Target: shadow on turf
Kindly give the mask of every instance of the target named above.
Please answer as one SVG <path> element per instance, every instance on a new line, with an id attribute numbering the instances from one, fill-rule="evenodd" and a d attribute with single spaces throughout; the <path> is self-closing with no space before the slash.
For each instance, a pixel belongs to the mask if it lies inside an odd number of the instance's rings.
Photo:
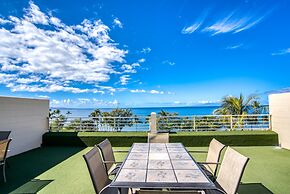
<path id="1" fill-rule="evenodd" d="M 240 185 L 238 191 L 239 194 L 273 194 L 273 192 L 272 192 L 266 187 L 261 183 L 244 183 Z"/>
<path id="2" fill-rule="evenodd" d="M 6 169 L 7 181 L 5 184 L 0 177 L 0 193 L 3 194 L 12 192 L 17 190 L 21 188 L 27 188 L 31 187 L 31 189 L 41 189 L 51 182 L 51 180 L 35 180 L 35 176 L 36 177 L 55 166 L 75 154 L 84 149 L 83 147 L 45 147 L 43 148 L 38 148 L 15 156 L 8 158 L 9 165 L 10 167 Z M 27 193 L 33 193 L 32 191 Z"/>
<path id="3" fill-rule="evenodd" d="M 12 192 L 10 193 L 13 194 L 24 194 L 22 193 L 29 194 L 35 194 L 41 190 L 43 188 L 53 181 L 54 180 L 46 180 L 34 179 L 26 183 Z"/>

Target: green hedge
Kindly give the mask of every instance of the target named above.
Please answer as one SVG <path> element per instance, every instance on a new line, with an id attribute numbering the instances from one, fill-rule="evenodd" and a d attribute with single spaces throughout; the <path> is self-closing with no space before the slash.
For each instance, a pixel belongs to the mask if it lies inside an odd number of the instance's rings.
<path id="1" fill-rule="evenodd" d="M 215 138 L 227 145 L 238 146 L 269 146 L 278 145 L 278 136 L 275 132 L 271 131 L 227 131 L 225 132 L 179 132 L 175 134 L 170 134 L 170 142 L 182 142 L 186 146 L 208 146 L 212 138 Z M 131 146 L 135 142 L 147 142 L 147 132 L 48 132 L 43 135 L 43 146 L 93 146 L 106 138 L 110 140 L 113 146 L 126 147 Z"/>

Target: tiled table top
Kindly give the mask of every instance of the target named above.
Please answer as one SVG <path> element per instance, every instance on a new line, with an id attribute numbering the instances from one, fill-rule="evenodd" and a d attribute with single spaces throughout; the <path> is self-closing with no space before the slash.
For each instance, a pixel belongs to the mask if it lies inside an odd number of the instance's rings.
<path id="1" fill-rule="evenodd" d="M 170 143 L 166 144 L 158 143 L 135 143 L 132 147 L 118 174 L 112 182 L 110 186 L 116 187 L 139 188 L 179 188 L 202 189 L 215 189 L 214 185 L 202 171 L 198 166 L 194 160 L 189 154 L 184 146 L 180 143 Z"/>

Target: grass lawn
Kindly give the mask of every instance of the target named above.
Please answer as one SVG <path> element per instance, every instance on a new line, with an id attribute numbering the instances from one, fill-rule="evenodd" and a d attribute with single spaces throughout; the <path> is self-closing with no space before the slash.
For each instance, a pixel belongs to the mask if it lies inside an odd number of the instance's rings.
<path id="1" fill-rule="evenodd" d="M 68 193 L 84 193 L 89 194 L 94 192 L 92 184 L 84 161 L 82 155 L 87 152 L 90 148 L 72 147 L 45 147 L 30 151 L 26 153 L 13 157 L 8 160 L 10 166 L 7 170 L 7 175 L 8 183 L 4 184 L 1 180 L 0 187 L 0 194 L 11 193 L 45 193 L 49 194 Z M 246 169 L 239 191 L 242 194 L 262 194 L 273 193 L 282 194 L 289 193 L 290 189 L 290 151 L 283 149 L 278 149 L 272 146 L 260 146 L 258 147 L 233 147 L 240 152 L 249 157 L 250 161 Z M 201 161 L 205 158 L 205 154 L 193 154 L 197 161 Z M 122 160 L 127 155 L 118 153 L 116 156 L 117 160 Z M 206 150 L 207 148 L 188 147 L 189 150 L 203 149 Z M 116 149 L 129 149 L 125 147 Z"/>

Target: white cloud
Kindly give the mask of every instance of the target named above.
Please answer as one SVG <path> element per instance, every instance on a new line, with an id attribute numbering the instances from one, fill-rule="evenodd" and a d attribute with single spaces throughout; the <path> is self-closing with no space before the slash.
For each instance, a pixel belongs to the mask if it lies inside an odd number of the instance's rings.
<path id="1" fill-rule="evenodd" d="M 117 89 L 110 86 L 95 86 L 101 89 L 101 91 L 109 91 L 111 94 L 117 91 Z"/>
<path id="2" fill-rule="evenodd" d="M 26 20 L 27 21 L 28 21 L 35 24 L 41 24 L 48 25 L 49 21 L 48 23 L 48 16 L 42 12 L 40 10 L 38 6 L 36 5 L 31 1 L 29 1 L 29 8 L 27 9 L 25 9 L 27 13 L 26 14 L 24 17 Z"/>
<path id="3" fill-rule="evenodd" d="M 154 90 L 150 90 L 149 93 L 154 94 L 164 94 L 164 92 L 162 91 Z"/>
<path id="4" fill-rule="evenodd" d="M 221 17 L 219 17 L 215 16 L 211 18 L 217 18 L 219 19 L 215 20 L 210 24 L 206 24 L 206 20 L 205 20 L 209 12 L 210 11 L 205 11 L 193 24 L 184 27 L 181 32 L 183 34 L 191 34 L 198 31 L 203 32 L 207 32 L 211 34 L 212 36 L 225 33 L 238 33 L 251 28 L 255 26 L 261 22 L 272 10 L 262 13 L 261 11 L 262 9 L 249 10 L 247 7 L 247 11 L 244 10 L 240 8 L 230 12 L 230 13 Z"/>
<path id="5" fill-rule="evenodd" d="M 137 61 L 140 63 L 144 63 L 146 60 L 143 58 L 142 58 Z"/>
<path id="6" fill-rule="evenodd" d="M 232 50 L 240 48 L 244 45 L 242 44 L 238 44 L 230 46 L 229 46 L 224 49 L 231 50 Z"/>
<path id="7" fill-rule="evenodd" d="M 208 14 L 208 10 L 206 11 L 204 11 L 202 15 L 192 24 L 183 28 L 181 32 L 183 34 L 190 34 L 198 30 L 201 26 L 206 18 L 206 17 Z"/>
<path id="8" fill-rule="evenodd" d="M 130 79 L 131 79 L 129 75 L 122 75 L 120 78 L 120 84 L 123 85 L 127 85 Z"/>
<path id="9" fill-rule="evenodd" d="M 12 23 L 8 20 L 1 18 L 0 19 L 0 23 L 1 25 L 5 24 L 9 24 Z"/>
<path id="10" fill-rule="evenodd" d="M 167 60 L 166 60 L 161 63 L 166 64 L 167 64 L 171 66 L 174 66 L 175 64 L 175 62 Z"/>
<path id="11" fill-rule="evenodd" d="M 133 66 L 128 64 L 123 64 L 121 67 L 121 68 L 124 72 L 125 73 L 136 73 L 136 71 L 137 70 L 133 69 Z"/>
<path id="12" fill-rule="evenodd" d="M 283 55 L 290 54 L 290 48 L 286 48 L 288 49 L 281 50 L 277 52 L 271 54 L 274 55 Z"/>
<path id="13" fill-rule="evenodd" d="M 135 90 L 130 90 L 131 93 L 146 93 L 146 90 L 142 89 L 133 89 Z"/>
<path id="14" fill-rule="evenodd" d="M 221 101 L 219 100 L 213 100 L 215 101 L 207 100 L 202 100 L 197 102 L 199 103 L 197 104 L 207 104 L 218 103 Z"/>
<path id="15" fill-rule="evenodd" d="M 146 54 L 151 52 L 151 48 L 149 47 L 145 48 L 144 48 L 139 52 Z"/>
<path id="16" fill-rule="evenodd" d="M 113 21 L 113 26 L 118 26 L 119 28 L 123 28 L 123 24 L 122 23 L 118 18 L 115 18 Z"/>
<path id="17" fill-rule="evenodd" d="M 121 66 L 121 70 L 123 70 L 122 74 L 123 73 L 136 73 L 137 72 L 136 68 L 141 66 L 140 65 L 139 63 L 134 63 L 130 65 L 128 64 L 124 64 Z"/>
<path id="18" fill-rule="evenodd" d="M 181 32 L 183 34 L 190 34 L 196 31 L 201 25 L 201 23 L 195 23 L 190 26 L 184 27 Z"/>
<path id="19" fill-rule="evenodd" d="M 50 97 L 46 95 L 38 95 L 39 98 L 49 99 Z"/>
<path id="20" fill-rule="evenodd" d="M 2 74 L 0 78 L 0 83 L 4 84 L 13 91 L 48 92 L 64 91 L 76 93 L 89 92 L 102 93 L 93 86 L 109 81 L 112 74 L 119 74 L 119 66 L 116 64 L 125 62 L 125 57 L 128 51 L 117 48 L 117 44 L 109 37 L 109 27 L 103 24 L 101 20 L 92 21 L 85 19 L 81 24 L 75 25 L 67 25 L 62 23 L 60 19 L 41 11 L 31 0 L 28 6 L 23 17 L 19 17 L 10 16 L 4 19 L 0 18 L 0 25 L 5 25 L 0 27 L 0 67 Z M 84 84 L 89 86 L 94 89 L 87 89 L 80 86 Z M 3 80 L 3 76 L 10 78 Z"/>
<path id="21" fill-rule="evenodd" d="M 141 93 L 156 94 L 166 94 L 164 93 L 169 94 L 173 94 L 171 92 L 167 92 L 156 90 L 151 90 L 137 89 L 128 90 L 132 93 Z"/>
<path id="22" fill-rule="evenodd" d="M 69 108 L 76 107 L 90 107 L 88 108 L 97 107 L 116 107 L 119 103 L 116 99 L 111 101 L 99 100 L 101 99 L 93 98 L 82 98 L 72 99 L 69 98 L 60 100 L 54 99 L 50 100 L 50 106 L 53 107 L 71 107 Z"/>
<path id="23" fill-rule="evenodd" d="M 240 14 L 236 11 L 234 11 L 229 14 L 223 18 L 208 26 L 203 29 L 202 31 L 211 33 L 212 36 L 225 33 L 238 33 L 251 28 L 253 27 L 262 21 L 268 13 L 262 16 L 255 16 L 257 15 L 256 13 L 248 14 Z"/>

